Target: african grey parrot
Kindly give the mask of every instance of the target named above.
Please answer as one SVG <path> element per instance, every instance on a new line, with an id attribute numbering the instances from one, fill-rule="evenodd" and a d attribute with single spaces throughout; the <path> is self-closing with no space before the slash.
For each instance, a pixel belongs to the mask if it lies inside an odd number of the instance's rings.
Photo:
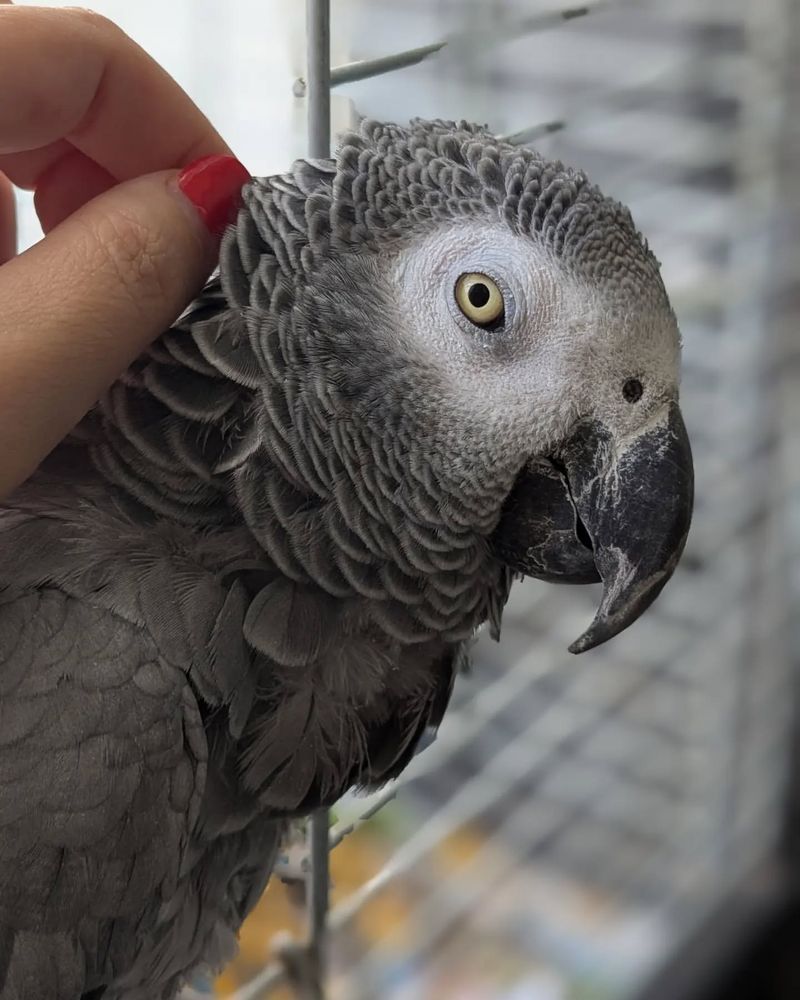
<path id="1" fill-rule="evenodd" d="M 603 196 L 583 175 L 464 123 L 414 121 L 407 127 L 367 122 L 341 140 L 335 160 L 299 160 L 287 174 L 246 184 L 241 211 L 222 242 L 219 271 L 196 303 L 113 387 L 81 426 L 0 509 L 0 996 L 5 1000 L 170 999 L 193 969 L 220 967 L 233 953 L 236 930 L 265 887 L 287 819 L 332 802 L 351 786 L 376 786 L 401 772 L 425 732 L 440 723 L 467 640 L 487 620 L 495 632 L 515 576 L 605 584 L 600 610 L 574 651 L 585 650 L 624 629 L 649 605 L 675 568 L 689 528 L 693 485 L 691 453 L 678 407 L 679 333 L 656 264 L 625 208 Z"/>

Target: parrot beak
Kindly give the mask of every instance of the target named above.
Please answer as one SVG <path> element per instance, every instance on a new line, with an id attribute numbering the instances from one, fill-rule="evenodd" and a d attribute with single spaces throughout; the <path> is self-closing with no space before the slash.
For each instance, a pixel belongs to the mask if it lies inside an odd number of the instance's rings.
<path id="1" fill-rule="evenodd" d="M 598 422 L 582 422 L 554 460 L 533 459 L 518 477 L 493 538 L 496 555 L 512 569 L 544 580 L 580 583 L 603 581 L 604 589 L 601 604 L 590 627 L 569 649 L 578 654 L 605 642 L 632 624 L 652 603 L 671 576 L 681 556 L 689 530 L 693 505 L 693 463 L 687 433 L 677 404 L 671 403 L 638 435 L 617 446 L 608 430 Z"/>

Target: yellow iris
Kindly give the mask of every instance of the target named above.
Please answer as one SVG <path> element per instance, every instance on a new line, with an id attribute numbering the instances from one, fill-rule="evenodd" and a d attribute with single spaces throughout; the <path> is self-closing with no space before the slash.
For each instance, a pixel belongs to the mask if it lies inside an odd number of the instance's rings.
<path id="1" fill-rule="evenodd" d="M 461 275 L 456 283 L 455 292 L 456 301 L 463 314 L 475 325 L 485 327 L 497 321 L 504 314 L 504 302 L 502 294 L 495 282 L 485 274 L 474 272 Z"/>

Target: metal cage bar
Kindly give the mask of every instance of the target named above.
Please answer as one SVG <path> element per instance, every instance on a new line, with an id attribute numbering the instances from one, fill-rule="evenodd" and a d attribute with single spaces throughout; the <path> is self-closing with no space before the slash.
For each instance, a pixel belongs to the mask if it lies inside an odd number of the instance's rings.
<path id="1" fill-rule="evenodd" d="M 331 82 L 330 49 L 330 0 L 307 0 L 306 12 L 307 20 L 307 117 L 308 155 L 313 158 L 324 158 L 330 156 L 331 132 L 330 96 Z"/>
<path id="2" fill-rule="evenodd" d="M 372 59 L 355 61 L 333 68 L 330 72 L 330 88 L 383 75 L 417 65 L 448 47 L 470 39 L 470 34 L 464 33 L 437 42 Z M 585 16 L 594 11 L 624 2 L 626 0 L 596 0 L 595 4 L 570 7 L 529 16 L 497 29 L 498 37 L 510 36 L 519 37 L 550 29 L 568 21 Z M 311 76 L 313 64 L 310 59 L 307 70 L 308 78 L 299 77 L 294 81 L 293 92 L 296 97 L 309 96 L 309 108 L 316 99 L 311 92 Z M 314 21 L 309 17 L 309 39 L 318 30 Z M 309 0 L 309 11 L 316 5 Z"/>
<path id="3" fill-rule="evenodd" d="M 325 158 L 330 155 L 331 131 L 330 0 L 307 0 L 307 69 L 308 87 L 307 120 L 308 153 L 311 158 Z M 310 869 L 307 882 L 308 888 L 309 930 L 308 955 L 313 974 L 309 991 L 311 1000 L 324 1000 L 325 991 L 327 918 L 329 901 L 329 858 L 328 837 L 329 815 L 327 810 L 320 810 L 311 817 L 309 828 L 310 852 Z"/>

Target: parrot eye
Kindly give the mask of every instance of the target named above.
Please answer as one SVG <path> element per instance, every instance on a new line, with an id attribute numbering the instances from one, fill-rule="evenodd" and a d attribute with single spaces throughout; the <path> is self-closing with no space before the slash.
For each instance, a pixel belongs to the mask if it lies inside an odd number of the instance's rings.
<path id="1" fill-rule="evenodd" d="M 502 322 L 505 311 L 503 295 L 495 282 L 483 273 L 468 273 L 460 276 L 455 287 L 455 296 L 458 307 L 467 319 L 478 327 L 487 328 Z"/>

